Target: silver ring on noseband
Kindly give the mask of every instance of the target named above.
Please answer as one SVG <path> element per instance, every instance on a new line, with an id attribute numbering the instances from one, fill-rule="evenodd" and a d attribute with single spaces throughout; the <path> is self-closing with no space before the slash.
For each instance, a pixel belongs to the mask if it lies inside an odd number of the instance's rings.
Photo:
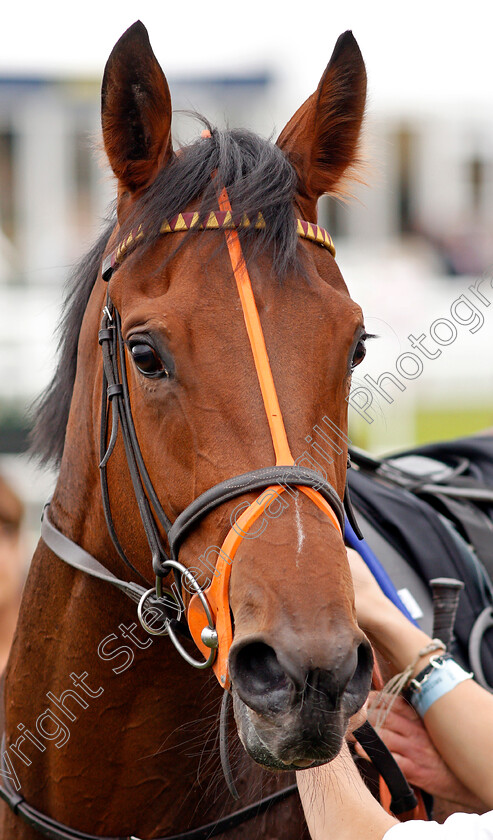
<path id="1" fill-rule="evenodd" d="M 208 626 L 203 631 L 203 641 L 206 646 L 211 648 L 208 658 L 200 661 L 191 656 L 181 643 L 170 623 L 170 618 L 166 622 L 166 629 L 157 631 L 150 626 L 143 617 L 144 602 L 152 595 L 156 596 L 156 589 L 151 589 L 144 593 L 138 605 L 138 616 L 141 624 L 146 631 L 153 635 L 168 635 L 176 649 L 187 663 L 198 669 L 204 670 L 212 666 L 216 656 L 217 642 L 217 634 L 209 605 L 200 585 L 191 572 L 182 563 L 169 558 L 162 566 L 162 570 L 165 576 L 167 569 L 173 569 L 179 572 L 193 589 L 194 593 L 198 595 L 207 618 Z M 169 595 L 178 603 L 176 596 L 169 590 L 164 590 L 165 594 Z M 179 603 L 180 612 L 177 618 L 181 617 L 181 606 Z"/>

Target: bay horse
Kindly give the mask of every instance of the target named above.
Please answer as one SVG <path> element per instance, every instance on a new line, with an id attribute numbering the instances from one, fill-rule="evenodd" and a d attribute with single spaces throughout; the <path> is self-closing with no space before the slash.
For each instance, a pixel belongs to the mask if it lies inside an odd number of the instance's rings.
<path id="1" fill-rule="evenodd" d="M 340 37 L 319 85 L 272 144 L 246 131 L 206 129 L 203 137 L 174 153 L 171 140 L 171 102 L 167 81 L 153 53 L 145 27 L 138 21 L 117 42 L 106 65 L 102 88 L 103 143 L 117 183 L 116 215 L 76 271 L 65 311 L 59 361 L 52 384 L 39 404 L 34 444 L 42 459 L 59 463 L 59 477 L 30 570 L 5 679 L 5 738 L 2 750 L 2 786 L 9 785 L 12 808 L 43 813 L 49 822 L 30 826 L 4 806 L 1 837 L 31 840 L 43 833 L 53 837 L 206 837 L 210 832 L 189 833 L 286 786 L 292 770 L 326 762 L 338 755 L 349 717 L 363 705 L 371 682 L 372 654 L 355 618 L 353 590 L 341 529 L 347 458 L 347 400 L 352 370 L 364 357 L 365 330 L 361 309 L 351 298 L 335 261 L 330 236 L 317 225 L 317 200 L 325 192 L 335 193 L 357 163 L 367 77 L 359 48 L 350 31 Z M 235 837 L 301 837 L 305 825 L 295 796 L 235 828 Z M 220 771 L 217 731 L 218 712 L 225 687 L 233 698 L 235 723 L 242 743 L 233 749 L 233 769 L 241 800 L 233 804 Z M 311 430 L 328 429 L 323 476 L 310 456 Z M 139 625 L 134 605 L 124 594 L 140 595 Z M 227 554 L 224 540 L 233 532 L 234 550 Z M 212 587 L 223 589 L 213 609 Z M 167 631 L 182 655 L 161 635 Z M 232 836 L 221 822 L 220 837 Z"/>

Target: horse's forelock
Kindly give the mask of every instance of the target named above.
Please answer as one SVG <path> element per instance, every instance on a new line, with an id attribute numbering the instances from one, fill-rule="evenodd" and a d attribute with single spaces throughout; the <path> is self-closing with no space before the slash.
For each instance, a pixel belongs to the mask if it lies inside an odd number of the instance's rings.
<path id="1" fill-rule="evenodd" d="M 240 229 L 239 234 L 246 258 L 253 258 L 261 251 L 267 251 L 273 260 L 272 273 L 281 280 L 290 268 L 298 267 L 297 240 L 293 206 L 297 182 L 296 173 L 279 148 L 255 134 L 245 130 L 213 130 L 204 118 L 198 117 L 212 134 L 210 138 L 200 140 L 180 150 L 171 163 L 161 171 L 136 205 L 121 235 L 142 225 L 145 235 L 139 247 L 150 247 L 158 236 L 163 219 L 171 219 L 200 198 L 200 211 L 205 215 L 218 207 L 218 192 L 225 186 L 235 214 L 256 218 L 261 212 L 267 224 L 262 232 L 247 228 Z"/>

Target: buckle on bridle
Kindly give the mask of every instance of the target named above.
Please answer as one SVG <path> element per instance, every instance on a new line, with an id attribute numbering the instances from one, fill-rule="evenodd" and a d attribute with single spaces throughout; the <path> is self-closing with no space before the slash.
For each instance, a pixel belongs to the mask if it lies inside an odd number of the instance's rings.
<path id="1" fill-rule="evenodd" d="M 157 597 L 155 588 L 154 587 L 144 592 L 138 604 L 137 614 L 142 627 L 148 634 L 156 636 L 163 636 L 168 635 L 169 624 L 172 619 L 179 621 L 183 613 L 182 606 L 179 600 L 171 589 L 167 589 L 163 590 L 161 595 Z M 156 628 L 146 617 L 146 613 L 150 613 L 164 618 L 164 627 L 160 627 Z M 168 615 L 170 610 L 176 613 L 172 618 Z"/>
<path id="2" fill-rule="evenodd" d="M 160 574 L 157 578 L 156 587 L 145 592 L 140 600 L 137 611 L 139 620 L 144 630 L 152 635 L 168 635 L 176 649 L 187 663 L 201 671 L 213 666 L 219 642 L 213 616 L 209 604 L 201 586 L 190 570 L 177 560 L 168 559 L 161 565 Z M 175 619 L 179 621 L 183 612 L 183 604 L 172 590 L 162 588 L 161 575 L 165 576 L 171 570 L 177 571 L 185 580 L 187 584 L 199 598 L 207 620 L 207 624 L 201 632 L 201 638 L 204 645 L 211 650 L 209 656 L 203 660 L 198 660 L 191 656 L 183 646 L 172 625 L 172 619 L 167 615 L 165 619 L 165 627 L 157 630 L 151 626 L 145 616 L 145 610 L 152 610 L 154 600 L 154 609 L 158 609 L 161 613 L 168 609 L 178 610 Z M 165 599 L 172 599 L 173 606 L 167 603 Z M 149 599 L 151 605 L 145 605 Z"/>

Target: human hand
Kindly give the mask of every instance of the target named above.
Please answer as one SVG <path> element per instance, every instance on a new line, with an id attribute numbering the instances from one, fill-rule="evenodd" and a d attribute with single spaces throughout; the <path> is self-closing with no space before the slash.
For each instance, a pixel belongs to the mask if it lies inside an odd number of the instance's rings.
<path id="1" fill-rule="evenodd" d="M 485 810 L 485 806 L 452 772 L 436 750 L 421 720 L 415 711 L 402 697 L 398 697 L 379 732 L 380 736 L 393 755 L 409 783 L 418 787 L 437 797 L 456 803 L 480 813 Z M 361 748 L 356 744 L 356 751 L 363 756 Z M 371 721 L 373 714 L 370 710 L 369 717 Z"/>
<path id="2" fill-rule="evenodd" d="M 373 646 L 390 665 L 393 672 L 398 673 L 414 661 L 420 651 L 432 641 L 430 637 L 412 623 L 384 593 L 366 564 L 357 552 L 348 548 L 347 554 L 354 587 L 356 616 L 358 624 L 367 635 Z"/>
<path id="3" fill-rule="evenodd" d="M 347 555 L 354 586 L 356 614 L 360 627 L 365 631 L 371 632 L 376 621 L 381 621 L 382 616 L 387 610 L 394 611 L 394 605 L 385 595 L 367 565 L 356 550 L 347 547 Z"/>
<path id="4" fill-rule="evenodd" d="M 346 740 L 351 743 L 357 743 L 353 733 L 363 725 L 368 720 L 368 699 L 358 712 L 350 718 L 346 732 Z"/>

